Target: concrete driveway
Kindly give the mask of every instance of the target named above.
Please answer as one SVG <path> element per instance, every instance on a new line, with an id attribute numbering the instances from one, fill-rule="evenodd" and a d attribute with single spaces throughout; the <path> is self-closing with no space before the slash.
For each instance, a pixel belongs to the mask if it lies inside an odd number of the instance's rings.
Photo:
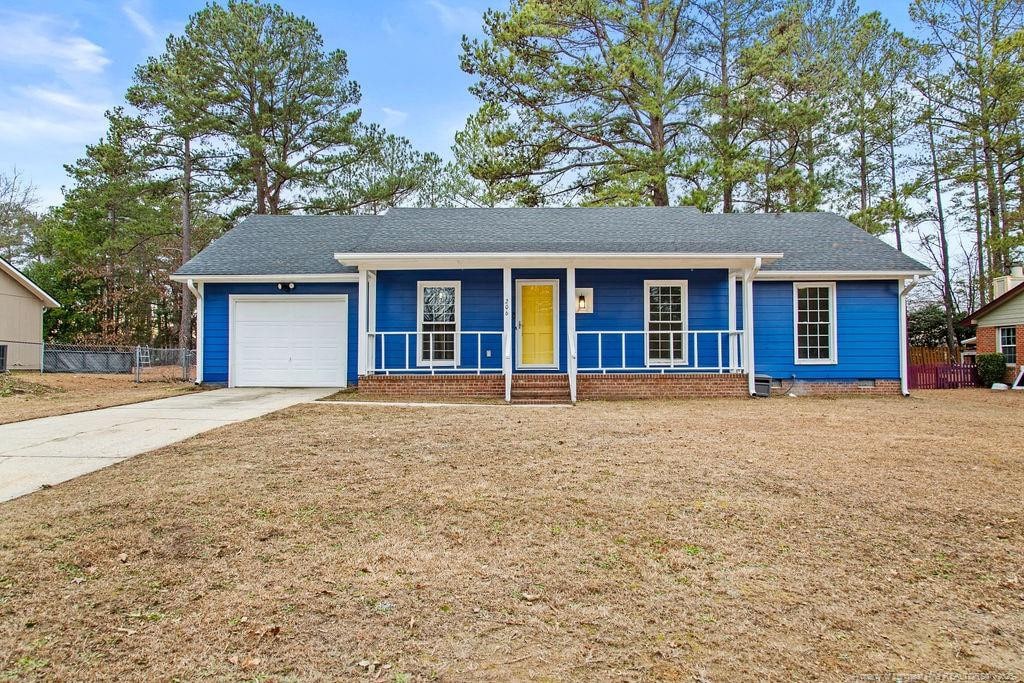
<path id="1" fill-rule="evenodd" d="M 0 426 L 0 502 L 35 491 L 44 485 L 53 485 L 159 447 L 165 446 L 217 427 L 253 418 L 300 403 L 318 399 L 333 393 L 335 389 L 232 388 L 202 392 L 73 414 L 29 420 Z"/>

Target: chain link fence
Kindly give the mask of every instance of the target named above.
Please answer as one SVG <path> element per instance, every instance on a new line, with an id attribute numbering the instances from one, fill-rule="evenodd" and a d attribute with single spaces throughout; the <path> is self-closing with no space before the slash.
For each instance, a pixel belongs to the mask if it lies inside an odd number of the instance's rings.
<path id="1" fill-rule="evenodd" d="M 19 342 L 0 340 L 0 372 L 11 371 L 34 371 L 46 373 L 71 373 L 129 375 L 137 382 L 162 381 L 193 381 L 195 377 L 195 351 L 190 349 L 153 347 Z"/>

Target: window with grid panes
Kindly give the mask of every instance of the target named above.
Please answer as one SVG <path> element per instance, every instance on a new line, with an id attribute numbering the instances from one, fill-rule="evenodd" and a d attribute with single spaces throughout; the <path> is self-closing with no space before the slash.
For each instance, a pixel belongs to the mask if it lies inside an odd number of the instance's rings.
<path id="1" fill-rule="evenodd" d="M 421 283 L 419 308 L 420 312 L 420 359 L 422 363 L 454 364 L 456 356 L 457 310 L 458 286 L 454 283 L 441 283 L 435 284 Z"/>
<path id="2" fill-rule="evenodd" d="M 1016 365 L 1016 327 L 998 327 L 999 337 L 999 350 L 1004 356 L 1006 365 Z"/>
<path id="3" fill-rule="evenodd" d="M 834 343 L 834 287 L 830 284 L 796 285 L 795 307 L 796 323 L 796 361 L 806 363 L 822 363 L 833 362 L 835 354 Z"/>
<path id="4" fill-rule="evenodd" d="M 652 364 L 683 364 L 687 363 L 686 344 L 686 287 L 685 282 L 648 283 L 646 300 L 648 337 L 647 342 L 647 361 Z"/>

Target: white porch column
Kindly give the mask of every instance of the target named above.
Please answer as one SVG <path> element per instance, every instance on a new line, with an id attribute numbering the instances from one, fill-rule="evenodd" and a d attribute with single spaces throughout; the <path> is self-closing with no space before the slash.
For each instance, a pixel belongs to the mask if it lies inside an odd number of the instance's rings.
<path id="1" fill-rule="evenodd" d="M 755 369 L 754 344 L 753 283 L 754 277 L 760 268 L 762 259 L 757 258 L 752 268 L 744 271 L 743 286 L 744 341 L 744 364 L 748 377 L 748 391 L 752 396 L 755 392 Z"/>
<path id="2" fill-rule="evenodd" d="M 571 402 L 575 404 L 577 396 L 577 350 L 576 327 L 576 314 L 577 306 L 575 292 L 576 288 L 575 267 L 570 266 L 566 268 L 566 300 L 567 304 L 566 317 L 567 357 L 567 368 Z"/>
<path id="3" fill-rule="evenodd" d="M 511 402 L 512 370 L 513 366 L 512 359 L 512 272 L 511 267 L 504 267 L 503 272 L 503 310 L 502 365 L 505 382 L 505 398 L 506 402 Z"/>
<path id="4" fill-rule="evenodd" d="M 728 286 L 728 325 L 729 337 L 728 342 L 729 364 L 729 370 L 735 370 L 738 366 L 737 362 L 738 348 L 736 333 L 737 329 L 736 310 L 736 280 L 735 273 L 729 269 L 727 280 Z"/>
<path id="5" fill-rule="evenodd" d="M 360 377 L 367 375 L 368 324 L 368 304 L 369 292 L 367 271 L 360 267 L 358 272 L 357 311 L 357 372 Z"/>
<path id="6" fill-rule="evenodd" d="M 368 327 L 367 340 L 366 369 L 367 374 L 372 374 L 376 368 L 376 348 L 377 336 L 373 333 L 372 343 L 370 339 L 371 333 L 377 332 L 376 315 L 377 271 L 369 271 L 367 274 L 367 329 Z"/>

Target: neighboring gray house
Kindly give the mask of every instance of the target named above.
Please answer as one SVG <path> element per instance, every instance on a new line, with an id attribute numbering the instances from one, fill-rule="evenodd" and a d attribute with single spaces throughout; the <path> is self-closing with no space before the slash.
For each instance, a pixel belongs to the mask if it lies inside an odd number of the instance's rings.
<path id="1" fill-rule="evenodd" d="M 39 370 L 43 337 L 43 315 L 46 309 L 61 307 L 59 303 L 5 259 L 0 258 L 0 370 Z"/>

